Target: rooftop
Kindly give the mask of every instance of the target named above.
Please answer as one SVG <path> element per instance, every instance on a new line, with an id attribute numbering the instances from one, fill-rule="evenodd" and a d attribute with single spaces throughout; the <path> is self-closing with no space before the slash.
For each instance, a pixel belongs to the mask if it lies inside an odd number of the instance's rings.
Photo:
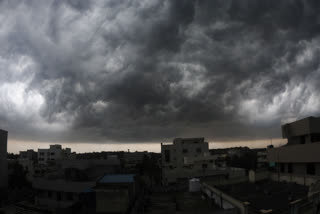
<path id="1" fill-rule="evenodd" d="M 248 182 L 231 185 L 225 186 L 219 186 L 218 188 L 232 196 L 240 200 L 249 202 L 251 207 L 259 210 L 264 209 L 266 210 L 271 209 L 275 211 L 290 209 L 290 202 L 306 197 L 308 193 L 308 187 L 292 183 L 285 183 L 269 181 L 262 181 L 255 183 L 248 183 Z"/>

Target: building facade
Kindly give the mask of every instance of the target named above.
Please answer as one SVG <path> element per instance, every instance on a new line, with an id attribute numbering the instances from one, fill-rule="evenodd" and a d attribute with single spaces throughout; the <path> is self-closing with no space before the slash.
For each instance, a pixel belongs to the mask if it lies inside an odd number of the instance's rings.
<path id="1" fill-rule="evenodd" d="M 275 170 L 272 176 L 273 180 L 293 182 L 309 186 L 315 183 L 320 177 L 320 157 L 319 153 L 320 149 L 320 118 L 312 117 L 308 117 L 282 126 L 282 130 L 283 138 L 288 138 L 288 143 L 282 147 L 276 148 L 267 148 L 267 154 L 268 160 L 271 165 L 275 165 Z"/>
<path id="2" fill-rule="evenodd" d="M 133 205 L 136 199 L 139 188 L 135 175 L 131 174 L 118 174 L 114 175 L 106 175 L 99 180 L 96 185 L 93 189 L 96 194 L 96 213 L 117 213 L 121 214 L 130 213 L 130 209 Z"/>
<path id="3" fill-rule="evenodd" d="M 177 182 L 180 179 L 186 179 L 194 177 L 199 177 L 215 175 L 220 172 L 216 168 L 215 161 L 218 157 L 210 154 L 209 149 L 208 143 L 204 141 L 204 138 L 175 138 L 172 144 L 161 144 L 161 156 L 162 178 L 164 184 Z"/>
<path id="4" fill-rule="evenodd" d="M 50 148 L 48 149 L 38 149 L 38 163 L 41 164 L 47 164 L 48 161 L 52 161 L 68 159 L 74 159 L 76 158 L 74 153 L 71 153 L 71 149 L 69 148 L 62 149 L 62 146 L 60 145 L 50 145 Z"/>
<path id="5" fill-rule="evenodd" d="M 0 202 L 1 202 L 1 198 L 5 197 L 5 193 L 7 189 L 8 185 L 8 172 L 7 153 L 7 144 L 8 132 L 3 130 L 0 130 Z M 1 206 L 1 203 L 0 204 Z"/>

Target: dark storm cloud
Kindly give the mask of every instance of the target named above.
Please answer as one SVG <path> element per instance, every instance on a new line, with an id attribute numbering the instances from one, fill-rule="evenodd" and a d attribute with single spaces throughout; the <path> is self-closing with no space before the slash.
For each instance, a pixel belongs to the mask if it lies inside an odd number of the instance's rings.
<path id="1" fill-rule="evenodd" d="M 0 101 L 7 104 L 0 107 L 0 121 L 20 139 L 26 136 L 32 140 L 97 141 L 158 141 L 179 136 L 205 136 L 210 139 L 234 139 L 279 137 L 281 123 L 300 117 L 319 114 L 319 59 L 320 3 L 316 1 L 299 1 L 211 0 L 131 0 L 84 1 L 77 0 L 42 2 L 30 1 L 1 1 L 0 60 Z"/>

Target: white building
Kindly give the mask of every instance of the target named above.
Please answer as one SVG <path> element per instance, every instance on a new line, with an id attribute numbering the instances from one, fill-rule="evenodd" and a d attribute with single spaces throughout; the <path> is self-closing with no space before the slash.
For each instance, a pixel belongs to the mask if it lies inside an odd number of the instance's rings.
<path id="1" fill-rule="evenodd" d="M 161 144 L 162 166 L 162 175 L 164 183 L 173 183 L 180 179 L 186 179 L 194 177 L 213 176 L 222 172 L 216 169 L 215 161 L 218 156 L 214 155 L 210 155 L 208 143 L 204 141 L 204 138 L 177 138 L 173 140 L 173 144 Z"/>
<path id="2" fill-rule="evenodd" d="M 313 117 L 309 117 L 282 126 L 282 130 L 283 138 L 288 138 L 288 144 L 278 148 L 267 148 L 267 157 L 270 164 L 276 166 L 272 176 L 272 180 L 292 182 L 304 185 L 311 185 L 317 182 L 320 178 L 320 157 L 319 153 L 320 149 L 320 118 Z"/>
<path id="3" fill-rule="evenodd" d="M 71 149 L 69 148 L 62 149 L 62 146 L 60 145 L 50 145 L 50 148 L 48 149 L 38 149 L 38 163 L 41 164 L 47 164 L 48 161 L 52 161 L 70 159 L 75 159 L 75 153 L 71 153 Z"/>
<path id="4" fill-rule="evenodd" d="M 1 193 L 5 193 L 8 185 L 8 172 L 7 153 L 7 142 L 8 132 L 3 130 L 0 130 L 0 204 L 1 202 L 1 198 L 5 195 L 1 195 Z"/>

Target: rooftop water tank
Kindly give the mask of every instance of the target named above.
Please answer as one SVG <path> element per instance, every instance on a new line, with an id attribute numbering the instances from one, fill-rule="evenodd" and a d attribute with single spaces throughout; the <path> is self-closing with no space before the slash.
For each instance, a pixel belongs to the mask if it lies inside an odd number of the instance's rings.
<path id="1" fill-rule="evenodd" d="M 189 180 L 189 192 L 199 192 L 200 190 L 201 185 L 200 183 L 200 179 L 196 178 L 193 178 Z"/>

